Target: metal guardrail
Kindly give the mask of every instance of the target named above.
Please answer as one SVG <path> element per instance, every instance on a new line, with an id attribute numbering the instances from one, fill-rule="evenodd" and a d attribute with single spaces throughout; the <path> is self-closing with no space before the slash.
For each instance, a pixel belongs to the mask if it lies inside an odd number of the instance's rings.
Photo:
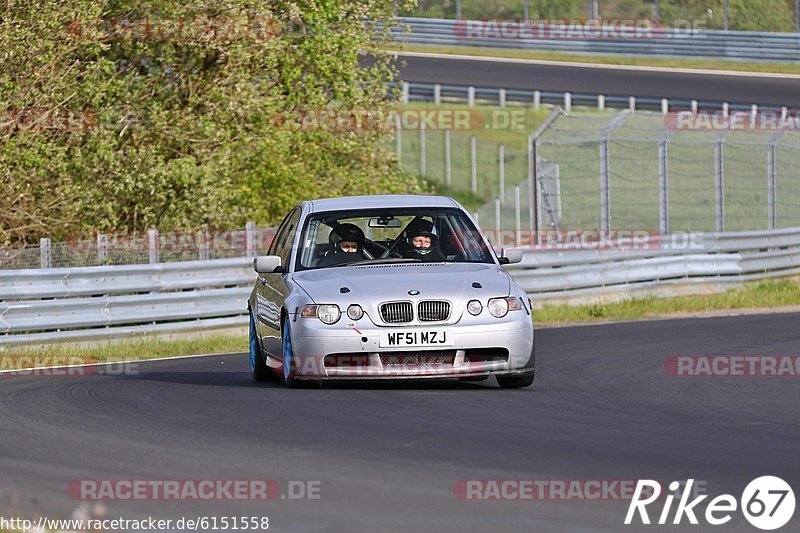
<path id="1" fill-rule="evenodd" d="M 575 107 L 595 108 L 599 110 L 616 109 L 659 111 L 663 113 L 677 111 L 694 111 L 702 110 L 706 112 L 719 111 L 726 113 L 743 111 L 748 112 L 759 111 L 788 112 L 788 107 L 776 105 L 760 105 L 756 102 L 728 102 L 720 100 L 700 100 L 684 98 L 664 98 L 646 97 L 624 94 L 614 94 L 586 93 L 567 91 L 550 91 L 496 88 L 411 82 L 402 82 L 401 89 L 403 102 L 432 102 L 437 105 L 444 103 L 465 103 L 470 106 L 478 103 L 503 107 L 509 104 L 519 104 L 539 109 L 542 105 L 561 106 L 568 113 Z"/>
<path id="2" fill-rule="evenodd" d="M 13 270 L 0 272 L 0 345 L 42 343 L 65 340 L 83 340 L 149 333 L 167 333 L 246 325 L 243 317 L 255 275 L 252 269 L 252 258 L 225 259 L 141 265 Z"/>
<path id="3" fill-rule="evenodd" d="M 254 278 L 251 258 L 163 264 L 7 271 L 0 277 L 0 345 L 33 344 L 215 329 L 246 325 L 247 298 Z M 565 245 L 559 248 L 528 251 L 520 264 L 509 266 L 510 272 L 535 302 L 584 301 L 611 296 L 625 296 L 642 290 L 671 293 L 696 290 L 698 285 L 708 289 L 717 289 L 750 280 L 800 275 L 800 228 L 771 231 L 699 234 L 689 250 L 675 243 L 685 242 L 685 235 L 657 237 L 652 249 L 625 251 L 570 249 Z"/>
<path id="4" fill-rule="evenodd" d="M 751 32 L 708 30 L 659 29 L 652 38 L 621 39 L 609 38 L 578 40 L 564 38 L 552 39 L 508 38 L 477 36 L 466 37 L 467 25 L 470 21 L 411 17 L 402 17 L 397 20 L 411 31 L 407 34 L 402 27 L 392 30 L 396 40 L 405 43 L 451 46 L 475 46 L 504 49 L 523 49 L 557 51 L 586 54 L 613 54 L 633 56 L 722 59 L 748 61 L 785 62 L 797 62 L 800 57 L 800 35 L 791 33 Z M 480 25 L 483 21 L 474 21 Z M 487 36 L 493 33 L 486 31 Z"/>
<path id="5" fill-rule="evenodd" d="M 522 263 L 508 267 L 513 276 L 535 301 L 580 301 L 608 296 L 630 295 L 640 290 L 659 289 L 674 291 L 680 286 L 690 289 L 702 284 L 710 285 L 709 290 L 748 281 L 778 277 L 791 277 L 800 275 L 800 227 L 781 230 L 703 234 L 700 244 L 684 251 L 666 236 L 660 247 L 648 250 L 625 251 L 583 250 L 555 250 L 525 253 Z"/>

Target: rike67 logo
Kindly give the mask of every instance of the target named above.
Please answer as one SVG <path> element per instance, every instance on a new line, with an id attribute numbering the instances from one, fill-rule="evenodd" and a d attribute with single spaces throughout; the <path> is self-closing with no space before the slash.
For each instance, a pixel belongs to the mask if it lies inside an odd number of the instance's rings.
<path id="1" fill-rule="evenodd" d="M 700 495 L 691 500 L 693 479 L 689 479 L 685 484 L 685 488 L 679 493 L 682 483 L 674 481 L 669 484 L 669 492 L 664 499 L 663 507 L 657 517 L 657 524 L 664 525 L 670 523 L 678 526 L 685 517 L 689 523 L 695 525 L 699 524 L 698 515 L 711 525 L 723 525 L 729 523 L 739 507 L 750 525 L 762 530 L 775 530 L 787 524 L 792 518 L 795 508 L 795 495 L 790 485 L 780 478 L 772 476 L 762 476 L 750 482 L 744 490 L 739 501 L 731 494 L 722 494 L 708 501 L 705 506 L 705 512 L 701 514 L 702 504 L 709 495 Z M 662 488 L 659 482 L 651 480 L 639 480 L 629 507 L 624 524 L 629 525 L 636 522 L 637 515 L 642 524 L 651 524 L 648 506 L 655 503 L 662 495 Z M 677 496 L 679 501 L 673 515 L 672 505 Z"/>

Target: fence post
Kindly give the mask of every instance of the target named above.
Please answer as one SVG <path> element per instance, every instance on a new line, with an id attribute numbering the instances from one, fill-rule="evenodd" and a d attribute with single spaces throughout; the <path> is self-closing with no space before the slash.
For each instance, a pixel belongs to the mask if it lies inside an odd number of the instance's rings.
<path id="1" fill-rule="evenodd" d="M 477 142 L 476 138 L 473 134 L 470 138 L 471 166 L 471 193 L 477 193 L 477 153 L 476 155 L 477 148 Z"/>
<path id="2" fill-rule="evenodd" d="M 755 129 L 756 125 L 756 120 L 758 112 L 758 105 L 754 104 L 751 107 L 751 128 Z"/>
<path id="3" fill-rule="evenodd" d="M 158 263 L 160 261 L 159 238 L 159 233 L 158 229 L 153 228 L 148 230 L 148 241 L 149 263 L 152 264 Z"/>
<path id="4" fill-rule="evenodd" d="M 246 223 L 245 229 L 246 247 L 246 257 L 254 257 L 257 255 L 256 242 L 256 223 L 251 221 Z"/>
<path id="5" fill-rule="evenodd" d="M 40 238 L 40 242 L 39 246 L 40 252 L 40 268 L 44 269 L 51 268 L 52 264 L 51 246 L 51 242 L 50 238 Z"/>
<path id="6" fill-rule="evenodd" d="M 606 107 L 606 99 L 605 95 L 598 95 L 597 98 L 597 106 L 599 111 L 604 111 Z"/>
<path id="7" fill-rule="evenodd" d="M 541 105 L 541 93 L 538 89 L 534 91 L 533 102 L 533 106 L 536 110 L 540 109 Z"/>
<path id="8" fill-rule="evenodd" d="M 203 225 L 200 231 L 199 260 L 210 260 L 210 253 L 209 230 L 207 225 Z"/>
<path id="9" fill-rule="evenodd" d="M 107 235 L 100 233 L 97 236 L 96 246 L 97 248 L 97 255 L 98 265 L 104 265 L 107 259 L 108 241 Z"/>
<path id="10" fill-rule="evenodd" d="M 529 225 L 533 236 L 531 240 L 533 246 L 538 245 L 540 237 L 539 234 L 539 225 L 538 221 L 539 209 L 538 181 L 537 177 L 538 171 L 537 165 L 538 149 L 538 139 L 534 141 L 534 134 L 531 134 L 528 138 L 527 152 L 528 156 L 528 183 L 529 205 Z"/>
<path id="11" fill-rule="evenodd" d="M 571 111 L 572 103 L 572 94 L 569 92 L 565 92 L 563 98 L 564 107 L 564 111 L 568 113 Z"/>
<path id="12" fill-rule="evenodd" d="M 396 152 L 398 159 L 398 164 L 401 164 L 402 154 L 401 123 L 400 114 L 396 112 L 395 117 L 395 122 L 396 144 Z"/>
<path id="13" fill-rule="evenodd" d="M 716 202 L 716 232 L 725 232 L 724 194 L 724 150 L 723 145 L 724 135 L 720 135 L 715 145 L 715 180 Z"/>
<path id="14" fill-rule="evenodd" d="M 776 167 L 777 145 L 782 135 L 782 131 L 772 135 L 771 141 L 768 146 L 767 160 L 768 168 L 768 186 L 767 191 L 768 213 L 768 229 L 773 230 L 777 228 L 776 200 Z"/>
<path id="15" fill-rule="evenodd" d="M 495 235 L 496 245 L 501 248 L 503 247 L 501 240 L 501 214 L 500 199 L 496 197 L 494 203 L 495 211 L 494 209 L 495 219 Z"/>
<path id="16" fill-rule="evenodd" d="M 474 106 L 475 104 L 475 88 L 474 86 L 470 86 L 468 87 L 467 96 L 467 100 L 468 106 Z"/>
<path id="17" fill-rule="evenodd" d="M 434 85 L 434 104 L 436 105 L 440 105 L 441 103 L 441 84 L 438 83 Z"/>
<path id="18" fill-rule="evenodd" d="M 609 157 L 609 140 L 606 138 L 600 142 L 600 161 L 601 181 L 600 185 L 601 223 L 601 231 L 608 233 L 610 226 L 610 202 Z"/>
<path id="19" fill-rule="evenodd" d="M 730 113 L 730 105 L 728 102 L 724 102 L 723 105 L 723 116 L 724 118 L 728 118 Z"/>
<path id="20" fill-rule="evenodd" d="M 420 121 L 420 174 L 424 179 L 427 175 L 426 162 L 426 132 L 425 121 Z"/>
<path id="21" fill-rule="evenodd" d="M 410 84 L 407 82 L 403 82 L 402 85 L 402 102 L 403 104 L 407 104 L 409 103 L 410 93 Z"/>
<path id="22" fill-rule="evenodd" d="M 451 131 L 447 128 L 444 133 L 445 137 L 445 175 L 446 185 L 449 189 L 452 187 L 452 177 L 451 154 Z"/>
<path id="23" fill-rule="evenodd" d="M 506 107 L 506 89 L 502 88 L 500 88 L 498 94 L 498 99 L 500 108 L 501 107 Z"/>
<path id="24" fill-rule="evenodd" d="M 501 202 L 505 203 L 505 157 L 504 144 L 500 143 L 498 147 L 498 165 L 499 187 L 499 197 Z"/>
<path id="25" fill-rule="evenodd" d="M 661 107 L 662 113 L 663 115 L 667 115 L 669 111 L 669 99 L 665 98 L 662 98 L 661 103 Z"/>
<path id="26" fill-rule="evenodd" d="M 636 97 L 632 96 L 630 96 L 629 99 L 629 109 L 631 112 L 635 112 L 636 108 Z"/>
<path id="27" fill-rule="evenodd" d="M 669 220 L 668 207 L 669 203 L 668 196 L 668 147 L 666 141 L 661 141 L 658 146 L 658 155 L 659 163 L 658 167 L 659 173 L 660 229 L 661 236 L 669 234 Z"/>
<path id="28" fill-rule="evenodd" d="M 693 115 L 697 115 L 698 113 L 698 101 L 696 100 L 691 100 L 690 107 L 691 105 L 691 111 Z"/>
<path id="29" fill-rule="evenodd" d="M 520 247 L 521 241 L 521 209 L 520 186 L 515 184 L 514 191 L 515 219 L 515 245 Z"/>

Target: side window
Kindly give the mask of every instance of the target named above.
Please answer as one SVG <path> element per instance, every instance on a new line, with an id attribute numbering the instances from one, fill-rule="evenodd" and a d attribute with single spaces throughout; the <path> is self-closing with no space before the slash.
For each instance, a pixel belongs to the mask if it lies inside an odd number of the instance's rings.
<path id="1" fill-rule="evenodd" d="M 300 209 L 295 209 L 285 220 L 281 229 L 275 240 L 276 246 L 273 254 L 282 257 L 282 265 L 288 266 L 291 254 L 292 248 L 297 226 L 300 216 Z"/>
<path id="2" fill-rule="evenodd" d="M 276 251 L 279 242 L 284 236 L 288 221 L 294 212 L 293 211 L 287 214 L 279 226 L 270 244 L 268 251 L 268 255 L 277 255 Z"/>

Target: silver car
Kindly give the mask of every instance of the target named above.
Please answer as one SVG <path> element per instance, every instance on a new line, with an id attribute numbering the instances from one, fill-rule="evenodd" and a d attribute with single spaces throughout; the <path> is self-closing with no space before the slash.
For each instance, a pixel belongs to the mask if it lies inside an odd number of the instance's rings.
<path id="1" fill-rule="evenodd" d="M 466 210 L 452 198 L 436 196 L 387 195 L 337 198 L 301 202 L 285 218 L 276 233 L 267 255 L 253 260 L 258 277 L 248 303 L 250 318 L 250 365 L 254 380 L 280 379 L 290 386 L 326 380 L 452 378 L 477 381 L 494 375 L 502 388 L 518 388 L 532 385 L 535 369 L 534 334 L 530 300 L 501 265 L 521 261 L 522 253 L 516 248 L 495 253 Z"/>

